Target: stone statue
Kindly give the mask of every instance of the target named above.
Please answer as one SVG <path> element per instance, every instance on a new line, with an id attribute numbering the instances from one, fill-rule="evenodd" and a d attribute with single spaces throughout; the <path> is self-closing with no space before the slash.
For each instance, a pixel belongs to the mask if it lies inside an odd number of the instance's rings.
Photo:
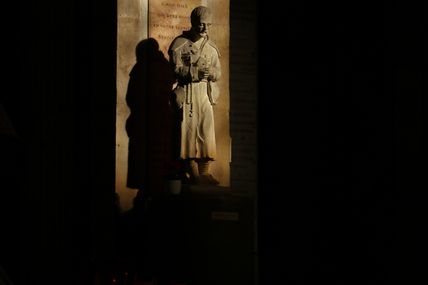
<path id="1" fill-rule="evenodd" d="M 200 6 L 193 9 L 190 16 L 191 24 L 191 29 L 184 32 L 173 40 L 168 51 L 171 65 L 177 81 L 177 85 L 174 90 L 176 107 L 179 111 L 178 122 L 178 156 L 184 163 L 187 177 L 190 183 L 216 185 L 220 183 L 209 172 L 210 163 L 216 159 L 216 145 L 213 107 L 216 103 L 219 96 L 219 91 L 217 83 L 221 76 L 220 59 L 220 53 L 215 44 L 210 40 L 208 35 L 212 20 L 211 11 L 206 7 Z"/>

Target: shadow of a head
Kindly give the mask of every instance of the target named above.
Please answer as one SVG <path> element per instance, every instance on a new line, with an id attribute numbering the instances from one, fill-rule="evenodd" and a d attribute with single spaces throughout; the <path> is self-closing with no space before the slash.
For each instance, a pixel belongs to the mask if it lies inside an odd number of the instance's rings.
<path id="1" fill-rule="evenodd" d="M 158 56 L 160 52 L 158 42 L 153 38 L 149 38 L 143 40 L 138 43 L 135 50 L 137 62 L 141 62 L 148 58 L 155 57 L 153 56 Z"/>

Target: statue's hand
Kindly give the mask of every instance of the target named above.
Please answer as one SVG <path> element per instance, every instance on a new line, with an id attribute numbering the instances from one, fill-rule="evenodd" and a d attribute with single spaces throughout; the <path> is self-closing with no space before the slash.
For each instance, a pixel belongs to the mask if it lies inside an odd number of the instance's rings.
<path id="1" fill-rule="evenodd" d="M 191 65 L 191 58 L 190 53 L 182 53 L 181 55 L 181 59 L 184 65 L 189 66 Z"/>
<path id="2" fill-rule="evenodd" d="M 203 81 L 210 81 L 213 76 L 213 68 L 211 67 L 206 67 L 200 70 L 200 80 Z"/>

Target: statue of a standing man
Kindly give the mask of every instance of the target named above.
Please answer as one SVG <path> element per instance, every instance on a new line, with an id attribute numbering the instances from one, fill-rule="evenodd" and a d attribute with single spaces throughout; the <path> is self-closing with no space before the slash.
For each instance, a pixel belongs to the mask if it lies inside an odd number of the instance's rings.
<path id="1" fill-rule="evenodd" d="M 177 82 L 177 86 L 174 91 L 176 104 L 180 111 L 180 124 L 179 153 L 180 159 L 184 161 L 187 166 L 187 175 L 191 182 L 215 185 L 219 183 L 210 173 L 209 168 L 210 164 L 216 157 L 216 145 L 213 108 L 219 96 L 217 84 L 221 74 L 220 63 L 220 54 L 218 48 L 209 38 L 208 34 L 212 21 L 211 11 L 206 7 L 198 6 L 191 13 L 191 29 L 174 39 L 168 50 L 170 60 Z"/>

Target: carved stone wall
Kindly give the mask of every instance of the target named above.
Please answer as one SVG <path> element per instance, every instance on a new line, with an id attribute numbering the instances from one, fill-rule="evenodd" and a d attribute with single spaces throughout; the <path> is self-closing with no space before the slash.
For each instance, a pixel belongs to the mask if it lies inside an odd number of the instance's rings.
<path id="1" fill-rule="evenodd" d="M 213 13 L 213 24 L 210 34 L 211 38 L 219 48 L 221 55 L 222 77 L 219 83 L 221 92 L 221 97 L 215 108 L 215 119 L 217 150 L 217 160 L 212 164 L 211 171 L 220 182 L 220 186 L 230 186 L 231 141 L 229 131 L 229 4 L 229 0 L 207 0 L 203 1 L 197 0 L 118 0 L 118 30 L 117 71 L 117 111 L 116 134 L 116 190 L 120 196 L 122 208 L 126 209 L 131 207 L 136 191 L 126 188 L 128 149 L 128 139 L 125 129 L 126 120 L 129 115 L 129 109 L 126 103 L 125 98 L 130 71 L 135 62 L 135 48 L 139 41 L 151 37 L 157 40 L 161 49 L 167 58 L 166 50 L 174 37 L 179 35 L 190 27 L 190 13 L 195 6 L 204 5 L 210 8 Z"/>
<path id="2" fill-rule="evenodd" d="M 117 39 L 117 98 L 116 131 L 116 191 L 119 195 L 121 200 L 121 206 L 123 210 L 131 208 L 132 204 L 132 200 L 136 194 L 135 190 L 126 187 L 128 150 L 128 144 L 129 140 L 125 128 L 125 124 L 130 112 L 125 100 L 126 93 L 129 80 L 129 74 L 136 61 L 135 50 L 137 44 L 143 39 L 147 38 L 147 23 L 148 19 L 147 14 L 148 0 L 118 0 Z"/>

